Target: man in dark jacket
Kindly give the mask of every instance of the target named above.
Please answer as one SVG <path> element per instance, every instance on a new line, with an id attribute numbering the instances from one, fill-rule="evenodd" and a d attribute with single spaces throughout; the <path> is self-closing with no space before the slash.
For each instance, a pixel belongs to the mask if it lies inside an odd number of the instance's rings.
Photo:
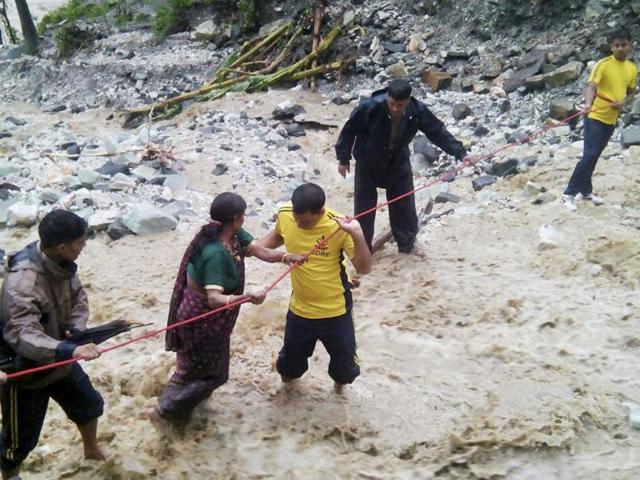
<path id="1" fill-rule="evenodd" d="M 387 200 L 414 190 L 409 150 L 408 146 L 419 129 L 437 146 L 459 160 L 464 160 L 467 154 L 462 144 L 449 133 L 442 122 L 421 102 L 411 96 L 411 85 L 405 80 L 392 80 L 386 89 L 374 92 L 372 96 L 365 99 L 354 109 L 342 130 L 335 148 L 339 163 L 338 171 L 344 178 L 349 171 L 352 154 L 356 161 L 354 209 L 356 215 L 376 206 L 377 200 L 377 188 L 386 188 Z M 389 213 L 391 229 L 400 252 L 409 253 L 413 250 L 418 230 L 418 223 L 414 195 L 412 194 L 389 205 Z M 374 211 L 358 219 L 370 249 L 374 233 L 375 215 Z"/>
<path id="2" fill-rule="evenodd" d="M 8 348 L 25 360 L 42 364 L 73 358 L 89 360 L 99 357 L 99 351 L 93 343 L 79 346 L 67 339 L 74 332 L 85 329 L 89 314 L 87 297 L 76 272 L 77 268 L 75 263 L 86 242 L 87 222 L 70 211 L 54 210 L 43 218 L 38 229 L 40 241 L 32 243 L 19 252 L 8 257 L 6 274 L 1 293 L 0 321 L 2 328 L 3 348 Z M 18 475 L 21 464 L 37 443 L 45 416 L 49 398 L 53 398 L 77 426 L 81 434 L 86 459 L 104 460 L 104 454 L 97 443 L 97 422 L 103 411 L 103 401 L 80 366 L 76 363 L 17 378 L 1 386 L 2 426 L 0 437 L 0 467 L 3 479 Z"/>

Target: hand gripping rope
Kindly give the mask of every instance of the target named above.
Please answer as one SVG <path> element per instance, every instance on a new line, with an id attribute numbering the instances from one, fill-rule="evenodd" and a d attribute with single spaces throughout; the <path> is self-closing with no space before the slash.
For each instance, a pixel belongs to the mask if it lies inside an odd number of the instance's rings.
<path id="1" fill-rule="evenodd" d="M 516 142 L 508 144 L 477 158 L 463 162 L 460 166 L 451 169 L 427 184 L 415 188 L 354 216 L 348 216 L 347 220 L 357 219 L 372 212 L 436 184 L 449 180 L 462 170 L 479 162 L 491 158 L 497 154 L 519 145 L 527 143 L 550 130 L 571 121 L 582 114 L 582 112 L 576 112 L 555 124 L 551 124 Z M 106 353 L 183 326 L 203 319 L 225 310 L 248 302 L 250 300 L 238 300 L 196 316 L 159 329 L 149 331 L 143 334 L 99 350 L 101 354 Z M 81 358 L 71 358 L 71 359 L 55 362 L 19 371 L 7 375 L 8 380 L 78 362 Z M 294 262 L 266 288 L 267 294 L 294 269 L 300 265 Z M 339 228 L 320 241 L 305 255 L 305 259 L 326 244 L 341 229 Z"/>

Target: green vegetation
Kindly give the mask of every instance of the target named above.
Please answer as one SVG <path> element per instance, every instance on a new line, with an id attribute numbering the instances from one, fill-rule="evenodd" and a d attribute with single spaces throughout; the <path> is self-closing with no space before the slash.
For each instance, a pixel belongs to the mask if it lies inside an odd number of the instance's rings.
<path id="1" fill-rule="evenodd" d="M 166 6 L 159 7 L 156 13 L 156 19 L 153 28 L 154 33 L 159 40 L 165 39 L 168 35 L 186 30 L 192 26 L 189 22 L 188 14 L 190 10 L 198 7 L 215 6 L 222 10 L 227 8 L 242 32 L 250 31 L 255 25 L 257 17 L 256 0 L 169 0 Z"/>
<path id="2" fill-rule="evenodd" d="M 79 27 L 74 21 L 63 25 L 55 30 L 53 37 L 60 57 L 67 57 L 73 54 L 77 50 L 91 43 L 94 39 L 92 34 L 88 31 Z"/>
<path id="3" fill-rule="evenodd" d="M 237 0 L 236 6 L 238 14 L 238 20 L 242 33 L 250 30 L 254 27 L 257 16 L 255 0 Z"/>
<path id="4" fill-rule="evenodd" d="M 56 9 L 45 15 L 40 22 L 38 26 L 38 30 L 41 34 L 48 26 L 58 24 L 64 20 L 73 21 L 80 19 L 91 19 L 105 16 L 110 9 L 117 4 L 122 3 L 121 0 L 117 0 L 114 4 L 108 3 L 101 4 L 93 3 L 89 3 L 84 0 L 70 0 L 67 4 Z"/>

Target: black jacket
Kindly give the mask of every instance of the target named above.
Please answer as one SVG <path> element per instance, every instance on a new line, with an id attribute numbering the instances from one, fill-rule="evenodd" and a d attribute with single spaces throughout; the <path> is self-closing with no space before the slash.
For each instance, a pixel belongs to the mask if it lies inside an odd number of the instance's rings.
<path id="1" fill-rule="evenodd" d="M 361 166 L 365 165 L 374 169 L 383 169 L 392 161 L 410 158 L 408 145 L 412 141 L 418 130 L 422 131 L 430 141 L 447 153 L 460 159 L 466 156 L 466 151 L 461 142 L 455 139 L 447 130 L 443 123 L 429 110 L 425 104 L 412 97 L 402 120 L 398 137 L 395 157 L 391 160 L 389 152 L 389 146 L 391 123 L 387 103 L 387 89 L 374 92 L 372 96 L 365 99 L 354 109 L 341 131 L 335 147 L 337 158 L 340 164 L 348 165 L 352 155 Z"/>

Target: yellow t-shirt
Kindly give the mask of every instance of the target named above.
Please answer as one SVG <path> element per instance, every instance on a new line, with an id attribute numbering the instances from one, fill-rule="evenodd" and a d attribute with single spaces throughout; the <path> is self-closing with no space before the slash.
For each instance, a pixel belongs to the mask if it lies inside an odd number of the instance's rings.
<path id="1" fill-rule="evenodd" d="M 618 118 L 619 110 L 614 109 L 609 106 L 610 101 L 620 101 L 624 99 L 629 89 L 634 89 L 636 85 L 637 73 L 637 68 L 635 64 L 629 60 L 621 61 L 618 60 L 612 55 L 597 62 L 587 81 L 597 83 L 597 94 L 593 103 L 593 110 L 589 113 L 588 117 L 602 122 L 609 125 L 615 124 Z"/>
<path id="2" fill-rule="evenodd" d="M 355 245 L 351 235 L 341 230 L 328 240 L 328 244 L 311 255 L 306 263 L 294 269 L 291 274 L 292 292 L 289 308 L 296 315 L 310 319 L 321 319 L 343 315 L 352 304 L 349 278 L 345 270 L 346 256 L 352 258 L 355 253 Z M 325 207 L 323 216 L 312 229 L 302 229 L 298 227 L 293 216 L 292 205 L 285 205 L 279 210 L 276 221 L 275 231 L 283 238 L 287 251 L 293 253 L 308 253 L 319 240 L 323 239 L 339 228 L 335 218 L 342 216 L 332 210 Z"/>

